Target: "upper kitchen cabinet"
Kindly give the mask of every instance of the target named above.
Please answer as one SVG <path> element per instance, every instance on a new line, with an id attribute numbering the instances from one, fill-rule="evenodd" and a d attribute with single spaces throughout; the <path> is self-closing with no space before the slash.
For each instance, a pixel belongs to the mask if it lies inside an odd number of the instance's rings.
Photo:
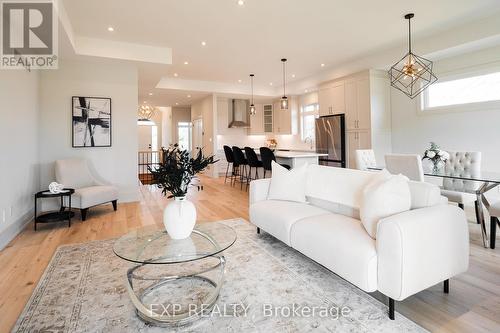
<path id="1" fill-rule="evenodd" d="M 346 81 L 345 86 L 345 104 L 346 124 L 347 130 L 367 129 L 371 128 L 370 121 L 371 123 L 370 96 L 370 81 L 368 77 L 364 78 L 356 78 Z"/>
<path id="2" fill-rule="evenodd" d="M 298 101 L 297 97 L 289 97 L 289 106 L 287 110 L 280 110 L 280 101 L 273 103 L 274 109 L 273 116 L 274 122 L 274 133 L 280 135 L 284 135 L 297 134 L 298 130 Z"/>
<path id="3" fill-rule="evenodd" d="M 256 112 L 255 114 L 250 116 L 250 127 L 248 130 L 248 134 L 253 135 L 261 135 L 265 134 L 264 125 L 264 106 L 261 104 L 255 104 Z M 271 119 L 272 117 L 272 109 L 271 111 Z M 272 124 L 271 126 L 271 132 L 272 130 Z"/>
<path id="4" fill-rule="evenodd" d="M 343 81 L 334 81 L 320 86 L 319 93 L 319 103 L 320 107 L 319 111 L 321 116 L 326 115 L 340 114 L 345 113 L 345 85 Z"/>

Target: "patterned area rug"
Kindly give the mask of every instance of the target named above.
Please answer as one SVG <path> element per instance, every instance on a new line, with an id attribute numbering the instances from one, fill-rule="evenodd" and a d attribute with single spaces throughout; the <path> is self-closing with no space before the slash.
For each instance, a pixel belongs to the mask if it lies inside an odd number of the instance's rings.
<path id="1" fill-rule="evenodd" d="M 427 332 L 423 328 L 397 313 L 394 322 L 388 319 L 386 306 L 306 257 L 265 233 L 257 235 L 253 226 L 240 219 L 219 222 L 235 228 L 238 237 L 237 242 L 224 253 L 227 260 L 225 281 L 216 305 L 219 310 L 228 304 L 243 304 L 247 310 L 231 315 L 213 314 L 174 331 L 186 332 L 404 332 Z M 125 287 L 125 273 L 130 264 L 114 255 L 112 248 L 114 239 L 60 247 L 55 254 L 15 326 L 12 332 L 166 332 L 175 330 L 147 325 L 137 317 Z M 309 312 L 293 312 L 293 306 L 298 309 L 329 309 L 328 315 L 317 311 L 314 316 Z"/>

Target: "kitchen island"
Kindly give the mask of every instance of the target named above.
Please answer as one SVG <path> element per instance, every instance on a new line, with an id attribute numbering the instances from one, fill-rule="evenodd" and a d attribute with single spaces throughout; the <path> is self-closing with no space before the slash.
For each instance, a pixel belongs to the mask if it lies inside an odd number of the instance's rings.
<path id="1" fill-rule="evenodd" d="M 306 164 L 319 164 L 319 156 L 327 156 L 327 154 L 324 154 L 313 152 L 285 151 L 276 150 L 274 153 L 276 158 L 277 163 L 286 164 L 293 168 Z"/>

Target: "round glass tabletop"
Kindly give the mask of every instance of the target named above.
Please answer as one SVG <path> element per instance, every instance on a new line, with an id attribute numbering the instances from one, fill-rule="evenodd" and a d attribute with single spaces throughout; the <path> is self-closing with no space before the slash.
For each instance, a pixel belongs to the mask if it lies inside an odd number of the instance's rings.
<path id="1" fill-rule="evenodd" d="M 113 248 L 115 254 L 122 259 L 132 262 L 144 264 L 172 264 L 185 262 L 202 259 L 211 256 L 215 255 L 229 248 L 236 240 L 236 233 L 232 228 L 220 223 L 209 223 L 198 223 L 189 238 L 178 240 L 171 239 L 166 231 L 155 226 L 147 227 L 135 230 L 123 236 L 116 241 Z"/>

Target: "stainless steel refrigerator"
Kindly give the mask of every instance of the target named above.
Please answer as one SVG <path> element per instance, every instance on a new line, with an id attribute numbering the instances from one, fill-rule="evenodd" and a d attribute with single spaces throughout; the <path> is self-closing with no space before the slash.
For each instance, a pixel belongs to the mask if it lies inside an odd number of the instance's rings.
<path id="1" fill-rule="evenodd" d="M 338 114 L 340 115 L 325 116 L 317 118 L 315 125 L 316 152 L 328 154 L 328 156 L 319 157 L 319 164 L 322 165 L 341 167 L 346 168 L 345 125 L 345 114 Z"/>

